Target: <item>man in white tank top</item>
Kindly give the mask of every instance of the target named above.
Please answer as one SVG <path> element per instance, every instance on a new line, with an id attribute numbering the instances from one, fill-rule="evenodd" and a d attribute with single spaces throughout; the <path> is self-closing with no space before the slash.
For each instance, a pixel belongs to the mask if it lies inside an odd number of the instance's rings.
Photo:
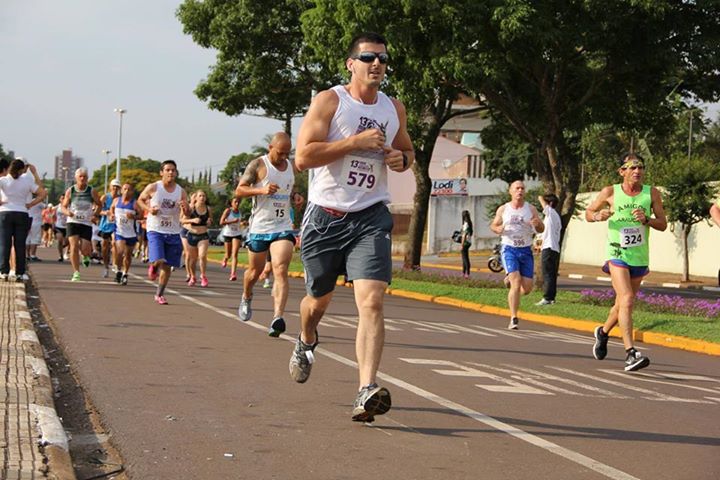
<path id="1" fill-rule="evenodd" d="M 186 215 L 190 213 L 188 205 L 186 192 L 175 182 L 178 174 L 176 163 L 172 160 L 162 161 L 160 173 L 162 180 L 147 185 L 137 200 L 137 204 L 148 213 L 147 222 L 147 234 L 150 262 L 147 274 L 152 281 L 159 277 L 158 285 L 154 300 L 161 305 L 167 305 L 167 301 L 163 295 L 171 274 L 171 267 L 179 268 L 182 254 L 182 245 L 180 237 L 180 210 Z"/>
<path id="2" fill-rule="evenodd" d="M 526 295 L 532 291 L 533 285 L 534 262 L 532 250 L 533 234 L 544 232 L 544 225 L 539 216 L 536 208 L 532 205 L 525 202 L 525 185 L 520 179 L 510 185 L 509 190 L 511 201 L 499 207 L 495 217 L 490 226 L 491 230 L 501 236 L 502 246 L 502 261 L 507 275 L 504 282 L 509 285 L 508 303 L 511 314 L 509 329 L 518 329 L 518 312 L 521 294 Z"/>
<path id="3" fill-rule="evenodd" d="M 251 303 L 253 292 L 253 288 L 264 268 L 268 252 L 271 254 L 273 272 L 276 280 L 274 292 L 274 314 L 268 334 L 273 337 L 277 337 L 286 330 L 286 325 L 283 317 L 288 295 L 288 268 L 292 257 L 295 241 L 290 213 L 294 189 L 294 167 L 288 158 L 291 150 L 291 138 L 284 132 L 278 132 L 273 136 L 269 146 L 269 153 L 253 160 L 248 164 L 235 192 L 237 197 L 253 197 L 253 205 L 247 241 L 249 265 L 244 274 L 243 292 L 238 314 L 242 321 L 248 321 L 252 315 Z M 300 203 L 305 202 L 300 195 Z"/>
<path id="4" fill-rule="evenodd" d="M 301 304 L 301 333 L 290 361 L 290 377 L 301 384 L 308 379 L 314 359 L 313 350 L 318 342 L 316 329 L 330 302 L 337 277 L 343 274 L 353 283 L 359 317 L 356 345 L 359 373 L 359 391 L 355 400 L 352 415 L 354 421 L 373 421 L 375 415 L 386 413 L 391 407 L 390 392 L 376 384 L 376 375 L 384 344 L 384 321 L 383 312 L 384 292 L 391 279 L 392 264 L 390 258 L 392 219 L 385 204 L 389 202 L 387 175 L 408 170 L 414 161 L 414 151 L 406 125 L 406 112 L 402 103 L 385 95 L 379 88 L 384 79 L 389 58 L 384 37 L 374 33 L 364 33 L 353 38 L 345 64 L 351 75 L 350 83 L 321 92 L 315 97 L 300 128 L 297 146 L 296 165 L 301 170 L 313 168 L 313 178 L 309 188 L 309 204 L 303 220 L 302 235 L 302 251 L 307 293 Z"/>

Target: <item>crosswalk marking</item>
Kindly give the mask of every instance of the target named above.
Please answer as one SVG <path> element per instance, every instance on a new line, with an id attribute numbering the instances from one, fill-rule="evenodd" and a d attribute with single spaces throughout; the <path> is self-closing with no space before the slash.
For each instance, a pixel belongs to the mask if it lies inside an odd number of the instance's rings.
<path id="1" fill-rule="evenodd" d="M 431 369 L 436 373 L 449 376 L 480 377 L 490 379 L 501 385 L 483 384 L 477 384 L 474 386 L 494 392 L 545 395 L 553 395 L 553 393 L 543 390 L 509 379 L 473 368 L 458 364 L 454 362 L 443 360 L 418 359 L 400 358 L 400 360 L 413 364 L 445 366 L 454 368 L 452 369 Z"/>
<path id="2" fill-rule="evenodd" d="M 606 398 L 627 399 L 629 397 L 571 380 L 533 369 L 520 367 L 513 365 L 504 365 L 511 368 L 501 368 L 472 362 L 472 365 L 513 374 L 516 379 L 533 384 L 539 387 L 575 396 L 588 396 Z M 592 394 L 568 390 L 545 382 L 541 382 L 528 375 L 539 377 L 568 385 L 592 392 Z"/>
<path id="3" fill-rule="evenodd" d="M 605 379 L 564 368 L 549 366 L 549 368 L 569 374 L 591 379 L 595 381 L 609 384 L 644 394 L 644 399 L 659 401 L 668 401 L 690 403 L 699 403 L 708 404 L 713 402 L 696 399 L 683 398 L 665 394 L 620 382 Z"/>
<path id="4" fill-rule="evenodd" d="M 697 386 L 678 383 L 660 380 L 657 378 L 672 378 L 662 373 L 646 372 L 639 372 L 632 376 L 637 380 L 667 385 L 713 393 L 717 393 L 717 390 L 712 388 L 706 388 Z M 600 369 L 599 371 L 613 375 L 620 376 L 627 376 L 623 372 L 607 369 Z"/>

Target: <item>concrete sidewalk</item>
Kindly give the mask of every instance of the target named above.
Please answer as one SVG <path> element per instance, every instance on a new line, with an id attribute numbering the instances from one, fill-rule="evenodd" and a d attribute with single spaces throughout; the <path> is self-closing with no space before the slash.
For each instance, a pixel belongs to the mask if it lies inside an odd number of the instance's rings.
<path id="1" fill-rule="evenodd" d="M 680 274 L 651 271 L 643 281 L 643 285 L 670 288 L 679 288 L 698 289 L 720 292 L 719 278 L 697 276 L 691 275 L 689 282 L 680 282 Z M 585 265 L 568 263 L 561 263 L 559 270 L 560 277 L 575 279 L 589 279 L 610 282 L 610 277 L 601 270 L 600 266 Z M 460 254 L 443 254 L 441 255 L 427 255 L 422 257 L 421 265 L 429 267 L 436 267 L 462 271 Z M 470 255 L 471 271 L 480 273 L 493 274 L 487 267 L 487 262 L 489 254 Z"/>
<path id="2" fill-rule="evenodd" d="M 0 437 L 2 444 L 3 463 L 0 472 L 0 478 L 11 480 L 42 479 L 75 480 L 68 449 L 68 441 L 54 406 L 52 384 L 41 346 L 31 320 L 26 301 L 26 287 L 24 283 L 0 281 L 0 374 L 6 380 L 3 391 Z"/>

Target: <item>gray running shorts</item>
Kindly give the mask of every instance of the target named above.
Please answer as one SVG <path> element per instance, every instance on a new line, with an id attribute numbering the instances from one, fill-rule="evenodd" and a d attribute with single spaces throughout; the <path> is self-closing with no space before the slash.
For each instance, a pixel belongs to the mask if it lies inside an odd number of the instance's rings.
<path id="1" fill-rule="evenodd" d="M 392 273 L 391 244 L 392 216 L 384 203 L 378 203 L 360 211 L 339 215 L 327 211 L 317 205 L 309 204 L 304 217 L 301 238 L 301 257 L 304 265 L 307 294 L 313 297 L 321 297 L 333 291 L 338 277 L 344 273 L 349 281 L 364 279 L 385 281 L 390 284 Z"/>

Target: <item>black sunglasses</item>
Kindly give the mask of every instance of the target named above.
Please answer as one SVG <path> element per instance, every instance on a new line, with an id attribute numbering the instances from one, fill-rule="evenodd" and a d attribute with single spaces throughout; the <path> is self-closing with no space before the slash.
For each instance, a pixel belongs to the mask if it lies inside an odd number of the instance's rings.
<path id="1" fill-rule="evenodd" d="M 384 52 L 379 53 L 367 51 L 364 51 L 351 57 L 353 59 L 359 60 L 364 63 L 373 63 L 375 60 L 377 58 L 381 64 L 386 64 L 389 59 L 389 55 Z"/>

